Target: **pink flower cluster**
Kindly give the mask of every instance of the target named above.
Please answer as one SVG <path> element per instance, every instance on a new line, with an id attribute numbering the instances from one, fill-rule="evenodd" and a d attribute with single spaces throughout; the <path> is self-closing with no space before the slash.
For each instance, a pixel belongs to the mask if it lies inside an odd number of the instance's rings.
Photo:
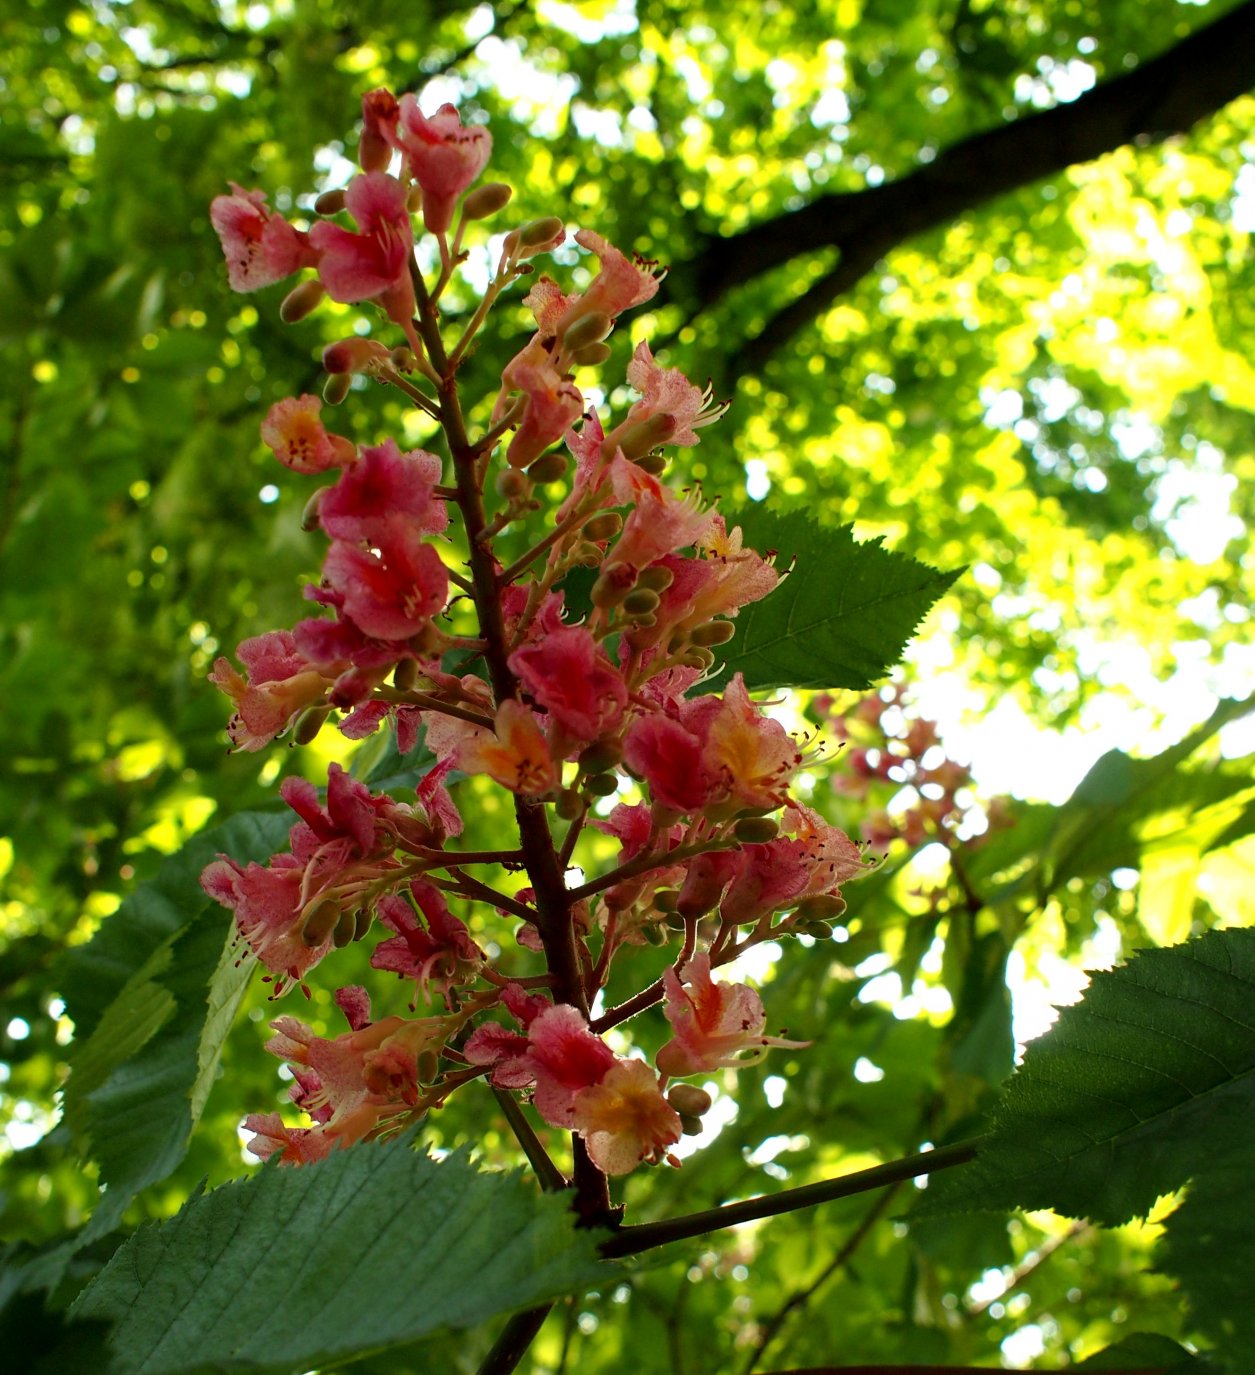
<path id="1" fill-rule="evenodd" d="M 496 298 L 566 235 L 560 219 L 538 220 L 507 232 L 496 274 L 457 340 L 443 338 L 437 302 L 459 264 L 466 226 L 506 205 L 507 189 L 489 183 L 467 196 L 492 149 L 489 134 L 447 105 L 426 117 L 413 96 L 374 90 L 364 100 L 358 176 L 315 204 L 323 218 L 306 230 L 275 215 L 260 192 L 235 189 L 211 208 L 234 288 L 248 292 L 311 269 L 283 306 L 296 319 L 322 296 L 371 303 L 405 335 L 399 347 L 355 336 L 325 350 L 329 398 L 344 399 L 343 378 L 364 371 L 395 387 L 443 431 L 449 459 L 388 440 L 362 447 L 325 428 L 318 397 L 280 399 L 262 422 L 262 439 L 291 473 L 324 481 L 307 502 L 305 525 L 328 539 L 320 581 L 306 590 L 323 613 L 243 642 L 239 670 L 223 657 L 210 677 L 234 704 L 228 733 L 237 749 L 256 751 L 286 732 L 306 743 L 328 719 L 354 740 L 391 723 L 404 754 L 421 738 L 433 760 L 413 800 L 397 801 L 331 766 L 325 804 L 304 779 L 286 779 L 281 795 L 297 815 L 288 849 L 263 865 L 219 857 L 203 874 L 204 889 L 234 913 L 239 935 L 283 991 L 344 944 L 372 938 L 371 967 L 400 977 L 436 1015 L 372 1018 L 364 989 L 338 990 L 350 1030 L 329 1040 L 293 1017 L 279 1017 L 270 1049 L 293 1065 L 292 1100 L 314 1123 L 297 1129 L 271 1113 L 248 1118 L 254 1153 L 303 1162 L 410 1122 L 475 1077 L 527 1095 L 544 1124 L 574 1133 L 577 1151 L 606 1176 L 676 1157 L 673 1148 L 710 1100 L 706 1091 L 670 1079 L 722 1073 L 777 1049 L 807 1044 L 767 1033 L 763 1002 L 746 984 L 717 982 L 711 972 L 762 940 L 819 931 L 842 910 L 841 886 L 866 868 L 857 846 L 792 792 L 814 749 L 752 695 L 740 672 L 716 693 L 707 682 L 743 608 L 770 594 L 781 576 L 695 488 L 665 481 L 667 467 L 726 407 L 639 343 L 626 368 L 636 401 L 610 420 L 588 405 L 579 377 L 612 357 L 607 341 L 623 312 L 656 296 L 662 275 L 654 262 L 627 256 L 587 227 L 573 237 L 599 264 L 583 293 L 539 275 L 523 300 L 536 323 L 478 409 L 460 401 L 458 373 Z M 490 851 L 461 848 L 462 818 L 447 787 L 457 776 L 478 776 L 504 789 L 516 824 Z M 682 943 L 664 977 L 596 1018 L 591 1012 L 615 962 L 631 945 Z M 660 1001 L 672 1033 L 653 1063 L 612 1049 L 604 1033 Z M 431 282 L 417 268 L 412 205 L 437 242 L 439 269 Z M 518 532 L 507 563 L 495 540 Z M 487 417 L 477 435 L 462 418 Z"/>

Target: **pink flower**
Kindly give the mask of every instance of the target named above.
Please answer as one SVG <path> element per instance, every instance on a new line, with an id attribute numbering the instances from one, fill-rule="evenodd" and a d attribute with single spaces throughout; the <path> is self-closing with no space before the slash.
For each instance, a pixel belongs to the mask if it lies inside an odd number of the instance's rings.
<path id="1" fill-rule="evenodd" d="M 226 728 L 234 746 L 253 753 L 272 741 L 304 708 L 323 699 L 330 682 L 299 650 L 292 632 L 274 631 L 243 641 L 236 650 L 248 676 L 241 675 L 224 656 L 217 659 L 208 679 L 233 700 L 235 712 Z"/>
<path id="2" fill-rule="evenodd" d="M 310 474 L 353 463 L 357 455 L 356 447 L 347 438 L 327 432 L 320 419 L 321 398 L 306 394 L 296 398 L 287 398 L 272 406 L 261 426 L 261 438 L 272 450 L 280 461 L 296 472 Z"/>
<path id="3" fill-rule="evenodd" d="M 359 143 L 358 161 L 364 172 L 387 171 L 393 148 L 397 146 L 397 129 L 399 110 L 397 99 L 390 91 L 381 88 L 365 93 L 362 98 L 362 127 Z"/>
<path id="4" fill-rule="evenodd" d="M 591 1160 L 604 1172 L 614 1176 L 627 1174 L 643 1161 L 659 1162 L 668 1158 L 667 1149 L 681 1139 L 681 1117 L 666 1100 L 655 1072 L 641 1059 L 620 1060 L 595 1084 L 578 1091 L 573 1102 L 574 1125 L 586 1143 Z"/>
<path id="5" fill-rule="evenodd" d="M 701 738 L 678 721 L 658 712 L 635 720 L 624 739 L 624 762 L 631 771 L 646 782 L 655 801 L 677 812 L 688 813 L 702 809 L 712 794 L 715 782 L 703 763 L 704 746 Z"/>
<path id="6" fill-rule="evenodd" d="M 539 643 L 517 650 L 508 662 L 534 700 L 541 705 L 574 741 L 588 743 L 619 728 L 628 696 L 622 675 L 602 654 L 591 634 L 584 627 L 570 626 L 557 630 Z"/>
<path id="7" fill-rule="evenodd" d="M 636 256 L 630 259 L 593 230 L 583 229 L 575 234 L 576 242 L 600 258 L 600 271 L 584 294 L 572 299 L 555 326 L 554 332 L 561 339 L 577 321 L 593 314 L 602 314 L 613 320 L 625 310 L 648 301 L 657 293 L 662 275 L 656 263 Z"/>
<path id="8" fill-rule="evenodd" d="M 448 576 L 438 551 L 414 537 L 393 532 L 387 539 L 380 539 L 378 548 L 366 548 L 341 540 L 334 541 L 324 562 L 324 579 L 346 616 L 366 635 L 381 640 L 405 640 L 417 633 L 444 608 L 448 595 Z"/>
<path id="9" fill-rule="evenodd" d="M 694 490 L 679 498 L 667 487 L 653 488 L 658 484 L 642 483 L 636 495 L 636 501 L 625 522 L 624 528 L 613 548 L 613 561 L 641 569 L 702 539 L 712 525 L 713 513 L 702 508 L 700 493 Z"/>
<path id="10" fill-rule="evenodd" d="M 267 867 L 251 862 L 244 868 L 225 855 L 208 865 L 200 877 L 203 890 L 234 913 L 239 934 L 265 967 L 276 975 L 275 994 L 282 992 L 288 980 L 299 983 L 332 947 L 330 930 L 322 942 L 309 946 L 301 936 L 306 899 L 302 884 L 306 866 L 290 854 L 278 854 Z"/>
<path id="11" fill-rule="evenodd" d="M 552 758 L 547 741 L 534 713 L 516 699 L 506 698 L 497 709 L 494 735 L 475 727 L 463 734 L 456 752 L 457 766 L 468 773 L 486 773 L 502 786 L 519 795 L 536 796 L 552 792 L 559 785 L 560 773 Z"/>
<path id="12" fill-rule="evenodd" d="M 232 195 L 214 197 L 210 210 L 211 222 L 220 239 L 227 262 L 229 283 L 236 292 L 251 292 L 283 279 L 304 267 L 316 265 L 319 256 L 307 236 L 267 208 L 265 194 L 259 190 L 246 191 L 232 182 Z"/>
<path id="13" fill-rule="evenodd" d="M 456 106 L 446 103 L 429 119 L 422 114 L 415 95 L 405 93 L 400 100 L 396 138 L 405 155 L 408 172 L 422 189 L 424 221 L 429 232 L 440 234 L 449 229 L 457 199 L 480 175 L 491 153 L 492 141 L 489 131 L 481 126 L 463 127 Z"/>
<path id="14" fill-rule="evenodd" d="M 782 725 L 768 716 L 749 698 L 742 676 L 738 672 L 728 683 L 717 711 L 711 714 L 706 726 L 703 758 L 707 768 L 722 778 L 726 795 L 747 808 L 776 808 L 786 801 L 789 781 L 802 760 L 802 753 Z"/>
<path id="15" fill-rule="evenodd" d="M 439 1049 L 457 1026 L 452 1019 L 438 1017 L 413 1020 L 392 1015 L 372 1024 L 365 992 L 357 988 L 339 991 L 351 997 L 337 997 L 350 1022 L 350 1031 L 332 1039 L 322 1037 L 296 1018 L 283 1016 L 271 1023 L 276 1034 L 267 1045 L 267 1050 L 292 1064 L 294 1076 L 293 1101 L 316 1121 L 308 1133 L 285 1127 L 275 1114 L 250 1119 L 245 1123 L 262 1138 L 248 1147 L 263 1158 L 279 1150 L 283 1161 L 302 1162 L 325 1155 L 332 1149 L 366 1139 L 407 1118 L 418 1108 L 421 1096 L 420 1056 Z"/>
<path id="16" fill-rule="evenodd" d="M 664 972 L 665 1014 L 673 1029 L 674 1037 L 661 1048 L 655 1060 L 664 1075 L 677 1077 L 724 1068 L 734 1068 L 758 1058 L 770 1047 L 797 1048 L 810 1044 L 762 1035 L 766 1019 L 760 997 L 746 985 L 713 982 L 708 953 L 693 956 L 683 967 L 683 983 L 674 968 Z"/>
<path id="17" fill-rule="evenodd" d="M 526 399 L 524 410 L 507 450 L 507 461 L 515 468 L 525 468 L 565 434 L 583 409 L 583 398 L 572 382 L 558 373 L 545 346 L 537 335 L 506 366 L 502 375 L 506 391 L 522 392 Z"/>
<path id="18" fill-rule="evenodd" d="M 664 369 L 657 365 L 647 342 L 643 341 L 637 346 L 627 370 L 628 381 L 643 395 L 630 408 L 623 422 L 607 436 L 606 444 L 629 446 L 631 435 L 649 422 L 665 417 L 670 421 L 670 432 L 660 442 L 688 448 L 698 443 L 697 429 L 716 421 L 725 413 L 728 403 L 713 403 L 709 386 L 705 391 L 695 387 L 678 369 Z"/>
<path id="19" fill-rule="evenodd" d="M 410 270 L 413 242 L 405 189 L 400 182 L 383 172 L 367 172 L 354 177 L 346 191 L 346 207 L 360 228 L 357 234 L 324 220 L 310 229 L 310 242 L 321 254 L 318 264 L 319 277 L 333 300 L 347 303 L 376 298 L 391 320 L 406 327 L 411 324 L 415 306 Z"/>
<path id="20" fill-rule="evenodd" d="M 464 923 L 451 913 L 440 891 L 425 880 L 415 879 L 409 886 L 415 902 L 426 919 L 427 930 L 420 924 L 410 903 L 402 895 L 391 895 L 380 899 L 377 909 L 379 920 L 397 935 L 376 945 L 370 961 L 372 968 L 392 971 L 401 977 L 415 980 L 425 999 L 430 1002 L 433 988 L 446 997 L 451 986 L 473 981 L 484 961 L 484 954 L 472 939 Z"/>
<path id="21" fill-rule="evenodd" d="M 323 496 L 318 509 L 320 525 L 332 539 L 372 543 L 388 537 L 393 531 L 420 535 L 441 533 L 449 523 L 444 499 L 434 497 L 434 486 L 440 481 L 442 466 L 440 458 L 421 449 L 402 454 L 391 437 L 382 444 L 362 449 L 360 457 Z"/>

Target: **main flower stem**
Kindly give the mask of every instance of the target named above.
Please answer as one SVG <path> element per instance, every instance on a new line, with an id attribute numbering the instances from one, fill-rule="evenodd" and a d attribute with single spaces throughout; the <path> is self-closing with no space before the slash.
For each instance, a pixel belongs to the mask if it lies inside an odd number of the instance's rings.
<path id="1" fill-rule="evenodd" d="M 430 363 L 439 376 L 439 412 L 454 468 L 458 504 L 466 531 L 472 591 L 484 644 L 484 656 L 496 703 L 518 697 L 518 682 L 508 663 L 509 650 L 500 598 L 499 568 L 491 547 L 479 473 L 482 450 L 469 441 L 456 381 L 457 360 L 448 358 L 439 329 L 437 312 L 416 265 L 412 274 L 418 306 L 418 326 Z M 524 864 L 533 889 L 538 929 L 553 982 L 554 1002 L 574 1005 L 586 1018 L 590 1015 L 577 952 L 571 911 L 572 903 L 542 804 L 516 794 L 515 811 Z M 605 1174 L 590 1161 L 581 1141 L 573 1140 L 577 1212 L 583 1225 L 605 1224 L 613 1218 Z"/>

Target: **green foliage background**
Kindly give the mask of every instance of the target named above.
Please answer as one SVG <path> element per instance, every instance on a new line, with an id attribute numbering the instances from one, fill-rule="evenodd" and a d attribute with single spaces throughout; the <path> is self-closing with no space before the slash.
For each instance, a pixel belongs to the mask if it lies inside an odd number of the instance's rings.
<path id="1" fill-rule="evenodd" d="M 833 266 L 836 249 L 786 254 L 769 269 L 711 301 L 708 285 L 731 236 L 817 201 L 900 179 L 965 138 L 1136 67 L 1237 6 L 1120 0 L 1104 6 L 824 0 L 753 8 L 667 3 L 274 3 L 32 1 L 2 31 L 0 359 L 0 690 L 9 726 L 0 768 L 0 977 L 5 1013 L 0 1111 L 10 1126 L 0 1211 L 6 1240 L 53 1247 L 115 1182 L 92 1244 L 57 1272 L 71 1291 L 109 1255 L 108 1227 L 170 1215 L 196 1185 L 242 1174 L 235 1123 L 283 1099 L 261 1031 L 272 1010 L 249 990 L 197 1127 L 187 1107 L 205 1044 L 177 972 L 216 966 L 219 930 L 189 927 L 198 898 L 161 866 L 208 823 L 274 807 L 278 777 L 295 768 L 319 779 L 336 747 L 227 757 L 223 699 L 203 682 L 212 660 L 247 635 L 292 623 L 319 552 L 296 526 L 309 487 L 263 451 L 256 425 L 273 399 L 317 386 L 319 348 L 368 317 L 333 305 L 292 329 L 276 320 L 282 286 L 245 299 L 229 293 L 206 207 L 234 179 L 299 215 L 320 172 L 344 178 L 345 136 L 362 91 L 380 83 L 456 99 L 495 131 L 494 176 L 514 184 L 518 219 L 554 212 L 673 265 L 666 293 L 614 341 L 623 358 L 639 336 L 735 400 L 729 418 L 693 452 L 693 477 L 738 508 L 770 486 L 770 502 L 947 570 L 970 564 L 925 627 L 989 703 L 1013 695 L 1048 725 L 1071 722 L 1121 682 L 1094 669 L 1106 646 L 1132 646 L 1161 678 L 1184 659 L 1226 670 L 1231 692 L 1250 659 L 1255 378 L 1248 360 L 1254 261 L 1249 251 L 1255 99 L 1240 96 L 1180 137 L 1132 145 L 978 204 L 896 248 L 767 356 L 751 347 L 771 319 Z M 736 1117 L 682 1172 L 649 1172 L 627 1182 L 630 1211 L 640 1221 L 839 1173 L 977 1130 L 1013 1060 L 1007 962 L 1080 957 L 1096 930 L 1117 931 L 1125 952 L 1253 918 L 1250 762 L 1220 759 L 1217 718 L 1154 762 L 1108 755 L 1064 809 L 1020 805 L 1017 824 L 943 872 L 937 897 L 898 851 L 851 895 L 847 942 L 786 952 L 767 986 L 770 1013 L 816 1045 L 738 1076 Z M 680 1247 L 550 1321 L 537 1345 L 535 1370 L 719 1372 L 846 1361 L 988 1362 L 1004 1341 L 1034 1327 L 1046 1362 L 1090 1355 L 1132 1328 L 1217 1345 L 1220 1319 L 1171 1299 L 1172 1277 L 1147 1270 L 1155 1228 L 1072 1226 L 1048 1214 L 902 1223 L 909 1188 L 886 1202 L 857 1199 Z M 464 1094 L 429 1131 L 437 1146 L 472 1143 L 488 1165 L 511 1159 L 509 1134 L 487 1095 Z M 1202 563 L 1179 521 L 1202 484 L 1227 498 L 1233 536 Z M 370 391 L 342 409 L 339 425 L 362 440 L 427 431 Z M 484 391 L 527 325 L 518 308 L 473 362 Z M 477 1337 L 378 1368 L 473 1368 Z M 120 1082 L 123 1043 L 90 1034 L 102 1024 L 130 1032 L 150 1080 Z M 177 1111 L 149 1124 L 132 1115 L 170 1072 Z M 917 999 L 909 1016 L 868 983 L 892 972 Z M 856 831 L 860 810 L 824 789 L 814 802 Z M 154 976 L 171 1002 L 122 1002 Z M 54 1101 L 73 1059 L 78 1077 L 59 1122 Z M 495 798 L 464 806 L 490 832 Z M 330 995 L 316 990 L 309 1015 L 329 1025 Z"/>

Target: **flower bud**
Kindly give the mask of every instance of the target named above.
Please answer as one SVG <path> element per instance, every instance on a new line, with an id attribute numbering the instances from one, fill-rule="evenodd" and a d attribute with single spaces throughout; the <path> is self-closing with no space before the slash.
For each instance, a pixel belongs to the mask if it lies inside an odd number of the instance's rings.
<path id="1" fill-rule="evenodd" d="M 293 736 L 294 742 L 299 745 L 308 745 L 315 739 L 328 718 L 331 709 L 327 706 L 312 706 L 300 715 L 294 727 Z"/>
<path id="2" fill-rule="evenodd" d="M 666 468 L 668 461 L 667 456 L 659 451 L 654 451 L 643 456 L 635 461 L 637 466 L 646 473 L 652 476 L 659 476 Z"/>
<path id="3" fill-rule="evenodd" d="M 620 763 L 623 754 L 622 747 L 618 741 L 608 739 L 593 743 L 580 753 L 577 762 L 581 770 L 587 774 L 599 774 L 614 768 Z"/>
<path id="4" fill-rule="evenodd" d="M 806 934 L 818 940 L 830 939 L 833 931 L 833 924 L 826 921 L 811 921 L 803 924 L 800 928 Z"/>
<path id="5" fill-rule="evenodd" d="M 324 497 L 329 488 L 325 487 L 320 487 L 310 496 L 303 509 L 301 520 L 301 529 L 306 532 L 311 532 L 319 528 L 320 524 L 319 510 Z"/>
<path id="6" fill-rule="evenodd" d="M 287 294 L 280 305 L 279 314 L 282 321 L 288 324 L 296 323 L 312 312 L 322 300 L 325 293 L 322 283 L 315 278 L 300 283 Z"/>
<path id="7" fill-rule="evenodd" d="M 555 805 L 555 812 L 560 819 L 567 821 L 573 821 L 579 817 L 584 809 L 584 800 L 580 793 L 573 789 L 568 788 L 562 790 L 558 795 Z"/>
<path id="8" fill-rule="evenodd" d="M 344 210 L 346 203 L 346 192 L 344 188 L 338 188 L 321 193 L 314 202 L 314 212 L 321 216 L 332 216 Z"/>
<path id="9" fill-rule="evenodd" d="M 544 485 L 558 480 L 565 475 L 568 464 L 564 455 L 555 450 L 543 455 L 526 468 L 527 477 L 531 482 Z"/>
<path id="10" fill-rule="evenodd" d="M 581 541 L 573 547 L 570 557 L 572 563 L 587 567 L 596 567 L 600 565 L 604 556 L 602 551 L 596 544 L 586 541 Z"/>
<path id="11" fill-rule="evenodd" d="M 669 568 L 659 565 L 655 565 L 642 570 L 637 580 L 637 586 L 651 590 L 658 593 L 665 591 L 674 581 L 674 572 Z"/>
<path id="12" fill-rule="evenodd" d="M 418 363 L 413 350 L 406 346 L 399 346 L 392 349 L 389 354 L 389 363 L 397 371 L 403 373 L 410 373 L 416 370 Z"/>
<path id="13" fill-rule="evenodd" d="M 709 649 L 696 647 L 689 650 L 683 657 L 682 662 L 687 666 L 703 671 L 711 667 L 714 661 L 714 656 Z"/>
<path id="14" fill-rule="evenodd" d="M 664 914 L 671 914 L 675 912 L 679 893 L 673 889 L 661 889 L 654 894 L 653 903 L 656 910 Z"/>
<path id="15" fill-rule="evenodd" d="M 734 824 L 733 833 L 738 841 L 745 844 L 763 844 L 775 839 L 779 831 L 778 823 L 770 817 L 743 817 Z"/>
<path id="16" fill-rule="evenodd" d="M 355 939 L 356 929 L 356 913 L 346 909 L 340 913 L 332 936 L 333 944 L 337 949 L 345 947 Z"/>
<path id="17" fill-rule="evenodd" d="M 373 921 L 374 911 L 370 906 L 363 906 L 356 911 L 354 919 L 354 931 L 352 939 L 355 941 L 363 939 L 368 932 Z"/>
<path id="18" fill-rule="evenodd" d="M 623 528 L 623 518 L 618 512 L 610 511 L 601 513 L 590 518 L 583 527 L 582 533 L 587 539 L 595 541 L 606 541 L 618 533 Z"/>
<path id="19" fill-rule="evenodd" d="M 433 1083 L 439 1074 L 439 1055 L 433 1050 L 429 1048 L 424 1050 L 418 1055 L 416 1063 L 417 1077 L 420 1083 Z"/>
<path id="20" fill-rule="evenodd" d="M 304 918 L 301 928 L 301 940 L 306 947 L 312 949 L 322 946 L 333 933 L 341 916 L 339 905 L 334 899 L 325 898 L 313 905 Z"/>
<path id="21" fill-rule="evenodd" d="M 371 365 L 388 359 L 390 351 L 375 339 L 351 336 L 327 346 L 323 351 L 322 362 L 324 370 L 330 374 L 354 373 L 366 370 Z"/>
<path id="22" fill-rule="evenodd" d="M 512 188 L 504 183 L 490 182 L 481 185 L 467 195 L 463 203 L 462 213 L 466 220 L 479 220 L 487 218 L 504 208 L 512 197 Z"/>
<path id="23" fill-rule="evenodd" d="M 708 1092 L 694 1085 L 683 1083 L 677 1083 L 670 1088 L 667 1094 L 667 1101 L 679 1113 L 695 1118 L 699 1118 L 709 1111 L 713 1104 L 713 1098 Z"/>
<path id="24" fill-rule="evenodd" d="M 400 691 L 409 691 L 414 687 L 420 675 L 420 669 L 416 660 L 408 658 L 399 661 L 393 670 L 392 679 L 393 685 Z"/>
<path id="25" fill-rule="evenodd" d="M 343 402 L 352 386 L 352 374 L 347 372 L 329 375 L 324 383 L 322 391 L 323 398 L 329 405 L 338 405 Z"/>
<path id="26" fill-rule="evenodd" d="M 699 1118 L 687 1114 L 679 1113 L 682 1135 L 693 1136 L 699 1135 L 703 1128 Z"/>
<path id="27" fill-rule="evenodd" d="M 618 777 L 612 772 L 606 772 L 587 776 L 582 784 L 584 793 L 599 797 L 607 797 L 616 793 L 618 789 Z"/>
<path id="28" fill-rule="evenodd" d="M 717 620 L 696 627 L 689 633 L 693 644 L 700 647 L 711 647 L 721 645 L 731 640 L 735 634 L 735 626 L 728 620 Z"/>
<path id="29" fill-rule="evenodd" d="M 649 944 L 659 947 L 666 946 L 670 941 L 670 934 L 666 927 L 656 923 L 651 923 L 640 928 L 642 933 Z"/>
<path id="30" fill-rule="evenodd" d="M 563 342 L 566 349 L 573 352 L 602 341 L 609 335 L 613 327 L 610 317 L 602 312 L 593 312 L 577 320 L 565 334 Z"/>
<path id="31" fill-rule="evenodd" d="M 635 585 L 636 575 L 635 571 L 630 565 L 616 562 L 606 566 L 595 582 L 590 595 L 593 604 L 602 609 L 609 609 L 619 604 L 630 592 Z"/>
<path id="32" fill-rule="evenodd" d="M 622 432 L 612 435 L 628 461 L 638 461 L 659 445 L 669 440 L 676 430 L 677 423 L 674 417 L 663 412 L 657 412 L 642 420 L 622 426 Z"/>
<path id="33" fill-rule="evenodd" d="M 796 916 L 804 920 L 813 921 L 828 921 L 843 914 L 846 909 L 846 902 L 837 894 L 815 894 L 803 898 L 796 908 Z"/>
<path id="34" fill-rule="evenodd" d="M 611 349 L 605 343 L 594 343 L 586 345 L 570 355 L 572 364 L 579 366 L 599 366 L 605 363 L 611 356 Z"/>
<path id="35" fill-rule="evenodd" d="M 556 217 L 545 217 L 530 222 L 522 226 L 516 231 L 518 247 L 525 252 L 529 249 L 535 251 L 551 244 L 564 233 L 564 226 L 562 220 Z"/>
<path id="36" fill-rule="evenodd" d="M 648 616 L 657 609 L 660 599 L 657 593 L 647 588 L 642 588 L 638 586 L 623 600 L 623 609 L 629 616 L 640 617 Z"/>
<path id="37" fill-rule="evenodd" d="M 495 489 L 498 495 L 508 501 L 515 501 L 523 498 L 529 494 L 531 489 L 531 483 L 519 470 L 511 468 L 504 468 L 498 472 L 495 482 Z"/>

